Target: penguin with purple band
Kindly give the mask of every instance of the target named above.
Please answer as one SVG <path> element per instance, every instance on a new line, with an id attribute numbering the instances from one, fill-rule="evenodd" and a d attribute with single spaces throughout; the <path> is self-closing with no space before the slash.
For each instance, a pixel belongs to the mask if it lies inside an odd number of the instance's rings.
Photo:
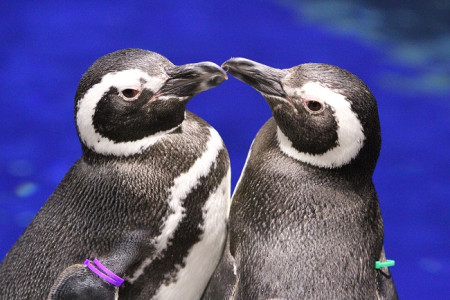
<path id="1" fill-rule="evenodd" d="M 338 67 L 325 64 L 304 64 L 288 69 L 277 69 L 243 58 L 232 58 L 221 66 L 231 74 L 259 91 L 270 106 L 273 116 L 262 127 L 252 143 L 245 166 L 233 195 L 229 219 L 229 230 L 225 252 L 204 294 L 204 299 L 397 299 L 397 294 L 387 266 L 394 264 L 386 261 L 383 246 L 383 225 L 377 196 L 372 180 L 381 145 L 380 127 L 376 102 L 368 87 L 356 76 Z"/>
<path id="2" fill-rule="evenodd" d="M 218 85 L 228 78 L 219 66 L 210 62 L 176 65 L 157 53 L 139 49 L 125 49 L 108 54 L 97 60 L 82 77 L 75 96 L 75 121 L 83 152 L 82 156 L 72 167 L 4 259 L 0 267 L 0 299 L 199 299 L 221 255 L 225 238 L 230 189 L 230 170 L 228 153 L 219 134 L 202 119 L 186 110 L 187 103 L 195 95 Z"/>

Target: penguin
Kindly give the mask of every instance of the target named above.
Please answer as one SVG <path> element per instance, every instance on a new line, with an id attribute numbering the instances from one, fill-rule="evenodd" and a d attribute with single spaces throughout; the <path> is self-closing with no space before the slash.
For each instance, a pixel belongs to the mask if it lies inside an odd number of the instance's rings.
<path id="1" fill-rule="evenodd" d="M 302 64 L 288 69 L 277 69 L 243 58 L 232 58 L 222 65 L 223 69 L 260 92 L 269 105 L 273 115 L 262 127 L 253 141 L 243 170 L 233 194 L 229 218 L 229 230 L 224 254 L 203 295 L 203 299 L 396 299 L 397 295 L 393 281 L 387 267 L 375 269 L 376 261 L 385 260 L 383 245 L 383 225 L 377 196 L 372 179 L 381 146 L 380 127 L 376 101 L 369 89 L 358 77 L 336 66 L 317 63 Z"/>
<path id="2" fill-rule="evenodd" d="M 230 204 L 230 166 L 228 153 L 218 132 L 205 121 L 186 109 L 187 102 L 195 95 L 218 85 L 227 79 L 226 72 L 210 61 L 176 66 L 162 55 L 142 49 L 124 49 L 106 55 L 95 61 L 82 77 L 75 94 L 75 120 L 83 155 L 74 164 L 4 259 L 0 268 L 0 299 L 199 299 L 220 258 L 226 237 L 227 208 Z"/>

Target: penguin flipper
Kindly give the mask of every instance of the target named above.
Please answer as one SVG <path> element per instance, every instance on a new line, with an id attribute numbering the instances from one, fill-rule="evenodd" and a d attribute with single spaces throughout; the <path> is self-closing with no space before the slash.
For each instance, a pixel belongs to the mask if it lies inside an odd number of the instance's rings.
<path id="1" fill-rule="evenodd" d="M 107 282 L 95 274 L 84 265 L 80 264 L 74 264 L 63 270 L 54 283 L 49 296 L 47 300 L 92 299 L 101 299 L 110 300 L 118 299 L 119 288 Z M 125 274 L 130 266 L 136 263 L 139 257 L 144 253 L 148 255 L 152 254 L 154 250 L 151 241 L 149 232 L 144 230 L 134 230 L 123 235 L 114 248 L 108 255 L 100 256 L 99 259 L 108 266 L 114 266 L 114 270 L 119 274 Z"/>
<path id="2" fill-rule="evenodd" d="M 115 286 L 105 281 L 90 271 L 84 265 L 76 264 L 68 267 L 58 276 L 49 293 L 48 300 L 63 300 L 78 299 L 82 300 L 95 299 L 99 299 L 112 300 L 117 299 L 118 293 L 118 287 Z"/>
<path id="3" fill-rule="evenodd" d="M 386 300 L 393 300 L 398 299 L 398 297 L 396 289 L 394 284 L 393 279 L 388 268 L 386 267 L 385 267 L 378 270 L 377 279 L 378 289 L 378 293 L 379 299 Z M 384 261 L 387 259 L 386 258 L 384 250 L 384 246 L 380 255 L 380 261 Z"/>
<path id="4" fill-rule="evenodd" d="M 236 290 L 239 280 L 238 276 L 236 272 L 236 262 L 234 258 L 230 253 L 228 243 L 221 260 L 218 265 L 205 290 L 201 299 L 204 300 L 235 299 Z"/>

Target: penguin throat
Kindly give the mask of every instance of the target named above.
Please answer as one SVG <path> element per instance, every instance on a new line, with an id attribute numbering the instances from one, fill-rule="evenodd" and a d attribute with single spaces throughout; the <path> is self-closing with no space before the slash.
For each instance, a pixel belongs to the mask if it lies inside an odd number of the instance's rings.
<path id="1" fill-rule="evenodd" d="M 280 149 L 283 153 L 292 158 L 311 165 L 324 168 L 338 168 L 350 163 L 358 154 L 363 145 L 364 135 L 346 144 L 346 140 L 341 138 L 338 131 L 338 145 L 321 154 L 311 154 L 298 151 L 292 144 L 288 137 L 283 133 L 279 127 L 277 127 L 277 138 Z"/>

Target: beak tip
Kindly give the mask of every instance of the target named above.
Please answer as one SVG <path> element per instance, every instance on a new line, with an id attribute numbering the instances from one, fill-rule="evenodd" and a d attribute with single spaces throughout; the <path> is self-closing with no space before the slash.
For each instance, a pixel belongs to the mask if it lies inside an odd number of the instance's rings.
<path id="1" fill-rule="evenodd" d="M 228 76 L 226 70 L 225 70 L 214 63 L 210 62 L 205 62 L 207 63 L 200 63 L 206 66 L 208 67 L 206 68 L 205 69 L 205 74 L 208 74 L 210 77 L 209 81 L 212 82 L 217 83 L 217 85 L 228 79 Z"/>
<path id="2" fill-rule="evenodd" d="M 225 62 L 221 65 L 221 68 L 226 72 L 228 72 L 229 67 L 227 63 L 229 62 L 227 61 Z"/>
<path id="3" fill-rule="evenodd" d="M 225 72 L 225 74 L 221 74 L 217 76 L 212 77 L 209 81 L 209 84 L 212 86 L 217 86 L 221 84 L 223 82 L 228 79 L 228 77 Z"/>

